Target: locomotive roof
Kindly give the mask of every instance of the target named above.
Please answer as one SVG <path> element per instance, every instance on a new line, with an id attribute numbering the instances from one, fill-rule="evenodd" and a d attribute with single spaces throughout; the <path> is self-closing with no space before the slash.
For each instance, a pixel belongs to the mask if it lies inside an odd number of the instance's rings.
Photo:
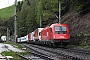
<path id="1" fill-rule="evenodd" d="M 62 26 L 67 26 L 67 24 L 66 24 L 54 23 L 56 24 L 52 24 L 50 27 L 59 25 Z"/>

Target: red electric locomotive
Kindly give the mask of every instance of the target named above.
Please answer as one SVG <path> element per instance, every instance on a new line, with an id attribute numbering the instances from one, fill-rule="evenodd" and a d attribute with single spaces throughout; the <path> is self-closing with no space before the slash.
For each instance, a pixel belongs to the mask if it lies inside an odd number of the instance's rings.
<path id="1" fill-rule="evenodd" d="M 66 45 L 69 44 L 70 35 L 70 31 L 67 24 L 63 24 L 57 23 L 55 24 L 53 24 L 50 26 L 45 27 L 41 32 L 41 41 L 45 42 L 44 43 L 44 44 L 48 44 L 53 46 L 58 45 L 68 46 Z"/>

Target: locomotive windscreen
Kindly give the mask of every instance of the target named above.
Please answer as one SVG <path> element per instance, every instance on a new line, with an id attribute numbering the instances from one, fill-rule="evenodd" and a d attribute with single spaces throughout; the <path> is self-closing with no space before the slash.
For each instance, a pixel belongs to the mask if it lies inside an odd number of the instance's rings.
<path id="1" fill-rule="evenodd" d="M 55 26 L 55 33 L 58 34 L 66 34 L 67 30 L 66 32 L 66 27 L 64 26 Z"/>

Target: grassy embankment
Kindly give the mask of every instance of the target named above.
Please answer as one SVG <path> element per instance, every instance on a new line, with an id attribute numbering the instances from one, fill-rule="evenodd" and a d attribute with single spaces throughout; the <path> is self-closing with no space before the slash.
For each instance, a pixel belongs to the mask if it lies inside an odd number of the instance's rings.
<path id="1" fill-rule="evenodd" d="M 1 53 L 6 56 L 10 56 L 14 57 L 14 60 L 21 60 L 21 59 L 17 54 L 16 56 L 16 52 L 11 51 L 5 51 Z M 13 46 L 15 46 L 20 49 L 21 49 L 23 48 L 24 47 L 19 44 L 17 42 L 16 44 L 13 42 L 5 42 L 5 44 L 9 44 Z M 24 55 L 29 54 L 29 51 L 24 51 L 26 52 L 17 52 L 19 54 Z M 7 48 L 8 48 L 8 47 L 7 46 Z"/>
<path id="2" fill-rule="evenodd" d="M 0 18 L 5 19 L 3 18 L 8 18 L 14 15 L 14 5 L 1 9 L 0 10 Z"/>

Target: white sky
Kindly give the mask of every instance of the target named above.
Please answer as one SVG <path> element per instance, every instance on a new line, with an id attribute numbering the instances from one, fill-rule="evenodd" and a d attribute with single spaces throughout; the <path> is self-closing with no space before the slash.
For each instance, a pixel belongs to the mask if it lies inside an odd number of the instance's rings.
<path id="1" fill-rule="evenodd" d="M 0 9 L 13 5 L 15 2 L 15 0 L 0 0 Z M 21 0 L 16 0 L 19 1 L 23 1 Z"/>

